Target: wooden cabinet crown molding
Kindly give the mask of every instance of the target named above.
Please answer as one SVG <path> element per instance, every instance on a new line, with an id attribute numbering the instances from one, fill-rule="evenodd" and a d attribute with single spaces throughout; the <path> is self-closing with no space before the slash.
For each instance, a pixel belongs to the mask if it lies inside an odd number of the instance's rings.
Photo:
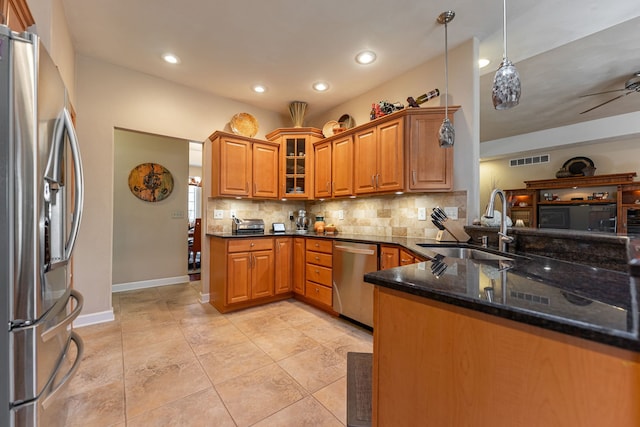
<path id="1" fill-rule="evenodd" d="M 252 143 L 257 142 L 274 146 L 275 147 L 281 146 L 277 143 L 266 140 L 255 138 L 248 137 L 224 131 L 220 131 L 218 130 L 211 134 L 208 138 L 212 142 L 215 138 L 222 137 L 231 138 L 239 140 L 247 141 Z"/>
<path id="2" fill-rule="evenodd" d="M 391 120 L 397 119 L 401 117 L 409 117 L 417 115 L 423 115 L 444 116 L 445 107 L 422 107 L 418 108 L 407 108 L 375 119 L 363 124 L 354 127 L 328 137 L 323 140 L 324 141 L 332 140 L 343 137 L 347 135 L 354 134 L 364 129 L 379 125 Z M 448 106 L 449 114 L 450 118 L 462 107 L 455 105 L 453 106 Z"/>
<path id="3" fill-rule="evenodd" d="M 5 24 L 14 31 L 20 32 L 25 31 L 29 27 L 35 24 L 35 21 L 25 0 L 0 0 L 0 12 L 2 15 L 0 18 L 0 24 Z"/>
<path id="4" fill-rule="evenodd" d="M 267 140 L 272 141 L 283 135 L 298 135 L 296 134 L 305 135 L 309 135 L 314 136 L 320 138 L 324 138 L 324 136 L 321 129 L 316 128 L 312 127 L 294 127 L 290 128 L 278 128 L 269 133 L 265 136 Z"/>
<path id="5" fill-rule="evenodd" d="M 583 176 L 563 178 L 540 180 L 524 181 L 527 189 L 553 189 L 578 187 L 607 186 L 627 184 L 633 183 L 633 179 L 637 176 L 636 172 L 627 172 L 629 173 L 610 174 L 590 176 Z"/>

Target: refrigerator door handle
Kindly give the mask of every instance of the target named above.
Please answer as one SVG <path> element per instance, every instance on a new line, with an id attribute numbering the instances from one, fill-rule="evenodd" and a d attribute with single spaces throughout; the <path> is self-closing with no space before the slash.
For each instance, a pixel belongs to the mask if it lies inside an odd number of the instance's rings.
<path id="1" fill-rule="evenodd" d="M 62 379 L 57 385 L 48 395 L 42 402 L 42 407 L 46 410 L 51 403 L 55 401 L 55 396 L 62 388 L 66 384 L 68 380 L 74 376 L 79 366 L 83 356 L 84 350 L 84 344 L 81 338 L 76 332 L 72 331 L 70 337 L 70 341 L 73 341 L 77 349 L 76 358 L 72 366 Z"/>
<path id="2" fill-rule="evenodd" d="M 75 186 L 73 218 L 72 228 L 67 242 L 65 246 L 65 254 L 66 260 L 70 259 L 77 237 L 82 216 L 84 193 L 84 180 L 78 140 L 76 132 L 68 109 L 65 107 L 63 111 L 65 128 L 66 132 L 69 137 L 71 151 L 74 164 Z"/>
<path id="3" fill-rule="evenodd" d="M 72 289 L 70 292 L 69 298 L 73 298 L 76 302 L 76 304 L 72 312 L 67 315 L 63 320 L 54 326 L 48 329 L 41 334 L 42 341 L 46 342 L 57 335 L 62 329 L 66 329 L 79 315 L 83 307 L 83 296 L 78 292 Z"/>
<path id="4" fill-rule="evenodd" d="M 83 173 L 78 140 L 69 111 L 65 106 L 61 112 L 54 130 L 54 138 L 45 173 L 45 197 L 49 197 L 49 191 L 59 189 L 62 178 L 62 164 L 64 149 L 64 139 L 65 133 L 69 138 L 69 143 L 72 157 L 75 183 L 74 188 L 74 200 L 73 219 L 70 232 L 64 247 L 64 253 L 62 259 L 55 262 L 55 264 L 62 263 L 67 263 L 70 259 L 78 233 L 83 210 L 84 184 Z"/>
<path id="5" fill-rule="evenodd" d="M 48 322 L 51 318 L 61 311 L 65 307 L 71 296 L 76 300 L 76 306 L 70 314 L 66 316 L 64 320 L 41 334 L 42 338 L 45 342 L 55 335 L 58 330 L 63 326 L 66 327 L 79 315 L 83 305 L 83 296 L 78 292 L 72 289 L 69 292 L 69 296 L 63 303 L 59 301 L 41 317 L 35 321 L 15 320 L 10 322 L 9 327 L 10 331 L 15 332 L 28 329 L 33 329 L 44 323 Z"/>
<path id="6" fill-rule="evenodd" d="M 64 359 L 67 355 L 69 351 L 70 343 L 73 342 L 77 347 L 76 357 L 71 367 L 61 380 L 48 394 L 41 402 L 41 404 L 45 410 L 54 400 L 55 395 L 57 394 L 70 378 L 74 376 L 81 362 L 84 352 L 84 344 L 81 338 L 76 332 L 72 331 L 65 347 L 64 353 L 58 364 L 56 371 L 47 382 L 45 386 L 45 390 L 52 386 L 57 373 L 61 366 Z M 17 410 L 28 405 L 32 405 L 41 400 L 43 393 L 40 393 L 39 395 L 31 399 L 18 401 L 9 403 L 12 410 Z"/>

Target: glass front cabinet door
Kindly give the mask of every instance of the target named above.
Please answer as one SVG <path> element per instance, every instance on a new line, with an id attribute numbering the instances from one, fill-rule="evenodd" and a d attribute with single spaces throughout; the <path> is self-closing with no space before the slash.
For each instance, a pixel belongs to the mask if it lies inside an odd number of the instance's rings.
<path id="1" fill-rule="evenodd" d="M 322 139 L 323 137 L 320 129 L 312 128 L 279 128 L 267 135 L 266 138 L 271 141 L 280 143 L 281 162 L 280 163 L 280 188 L 279 190 L 280 198 L 289 199 L 309 199 L 313 197 L 313 143 Z"/>

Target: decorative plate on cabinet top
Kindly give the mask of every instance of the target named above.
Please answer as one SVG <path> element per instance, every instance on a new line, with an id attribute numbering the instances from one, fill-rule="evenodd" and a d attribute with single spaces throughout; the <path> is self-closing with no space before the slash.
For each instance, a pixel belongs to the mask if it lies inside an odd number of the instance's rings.
<path id="1" fill-rule="evenodd" d="M 258 122 L 255 117 L 248 113 L 239 113 L 234 115 L 230 121 L 230 127 L 233 133 L 240 135 L 249 137 L 253 137 L 257 134 L 258 130 Z"/>
<path id="2" fill-rule="evenodd" d="M 580 176 L 584 175 L 583 170 L 586 166 L 594 167 L 594 164 L 592 160 L 586 157 L 575 157 L 568 160 L 563 164 L 563 168 L 567 170 L 574 176 Z"/>
<path id="3" fill-rule="evenodd" d="M 329 120 L 323 127 L 322 132 L 325 137 L 329 137 L 335 135 L 334 128 L 338 128 L 340 126 L 338 122 L 334 120 Z"/>

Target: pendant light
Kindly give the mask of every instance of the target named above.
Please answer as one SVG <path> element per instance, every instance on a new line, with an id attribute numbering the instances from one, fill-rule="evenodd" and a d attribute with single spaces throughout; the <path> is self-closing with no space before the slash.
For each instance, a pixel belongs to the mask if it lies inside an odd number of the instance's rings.
<path id="1" fill-rule="evenodd" d="M 445 101 L 445 117 L 439 131 L 439 145 L 443 148 L 448 148 L 454 146 L 455 132 L 453 125 L 448 117 L 448 43 L 447 24 L 453 20 L 455 16 L 455 11 L 445 11 L 439 15 L 437 22 L 445 25 Z"/>
<path id="2" fill-rule="evenodd" d="M 504 110 L 514 107 L 518 105 L 521 93 L 521 87 L 520 78 L 517 70 L 513 64 L 507 57 L 507 26 L 506 0 L 503 0 L 503 60 L 495 74 L 492 89 L 492 94 L 493 104 L 496 110 Z"/>

